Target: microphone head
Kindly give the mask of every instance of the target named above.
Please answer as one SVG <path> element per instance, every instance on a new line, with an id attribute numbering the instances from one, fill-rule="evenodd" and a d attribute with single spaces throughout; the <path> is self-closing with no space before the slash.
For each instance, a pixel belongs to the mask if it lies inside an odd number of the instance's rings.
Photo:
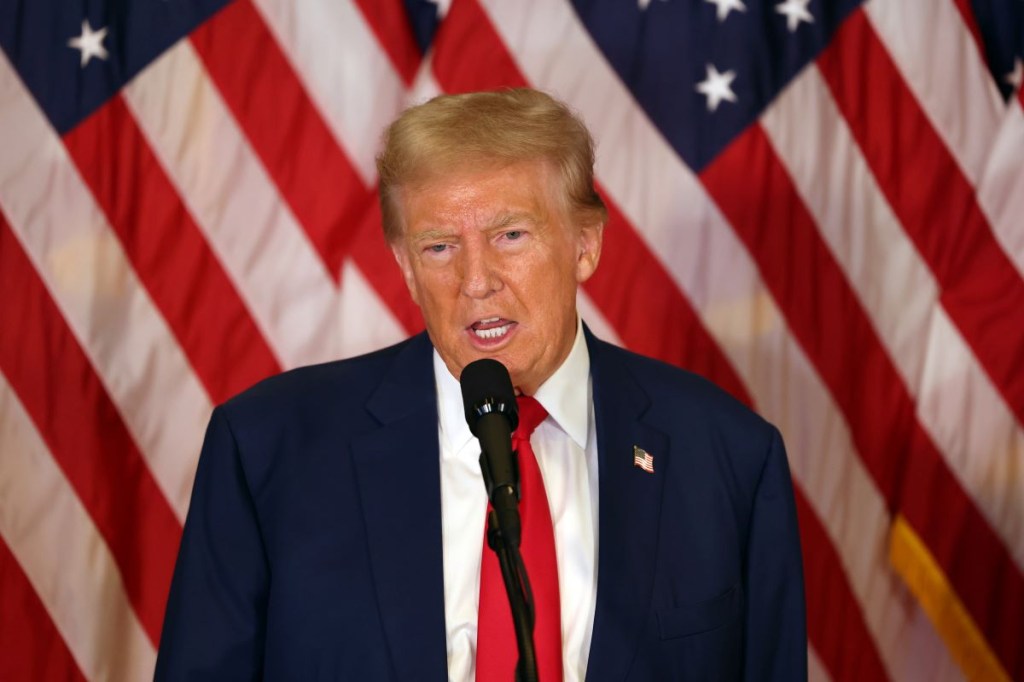
<path id="1" fill-rule="evenodd" d="M 508 370 L 503 364 L 495 360 L 485 358 L 473 362 L 465 366 L 460 378 L 466 418 L 471 432 L 478 437 L 477 424 L 482 416 L 492 413 L 501 413 L 509 420 L 510 431 L 514 431 L 518 424 L 518 411 L 514 390 Z"/>

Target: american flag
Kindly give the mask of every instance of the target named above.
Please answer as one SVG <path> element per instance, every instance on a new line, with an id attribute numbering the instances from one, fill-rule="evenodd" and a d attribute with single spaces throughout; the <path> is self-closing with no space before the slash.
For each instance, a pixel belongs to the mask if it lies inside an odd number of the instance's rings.
<path id="1" fill-rule="evenodd" d="M 579 297 L 583 317 L 599 336 L 708 376 L 777 424 L 785 436 L 796 489 L 806 574 L 811 679 L 872 680 L 1024 679 L 1024 92 L 1024 3 L 1015 0 L 373 0 L 0 0 L 0 680 L 142 680 L 152 675 L 163 612 L 204 427 L 213 406 L 273 372 L 385 346 L 423 328 L 380 234 L 373 159 L 381 130 L 402 108 L 437 93 L 532 85 L 562 98 L 583 116 L 598 141 L 598 181 L 611 213 L 601 267 Z"/>
<path id="2" fill-rule="evenodd" d="M 654 459 L 652 455 L 638 446 L 634 446 L 634 466 L 638 467 L 648 473 L 654 473 Z"/>

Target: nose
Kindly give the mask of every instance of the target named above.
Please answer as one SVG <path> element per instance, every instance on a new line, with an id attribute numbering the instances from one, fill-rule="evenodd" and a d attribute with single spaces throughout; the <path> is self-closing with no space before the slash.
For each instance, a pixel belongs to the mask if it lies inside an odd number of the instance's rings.
<path id="1" fill-rule="evenodd" d="M 461 254 L 461 285 L 462 293 L 471 298 L 482 299 L 501 289 L 502 281 L 495 266 L 492 255 L 488 251 L 486 246 L 471 242 L 464 245 Z"/>

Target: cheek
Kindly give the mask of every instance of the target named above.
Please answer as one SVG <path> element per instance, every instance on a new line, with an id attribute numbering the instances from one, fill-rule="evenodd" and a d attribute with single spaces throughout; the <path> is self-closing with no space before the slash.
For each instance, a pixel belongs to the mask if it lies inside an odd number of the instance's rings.
<path id="1" fill-rule="evenodd" d="M 528 294 L 527 305 L 532 305 L 533 309 L 547 320 L 560 321 L 571 310 L 575 310 L 577 286 L 572 270 L 568 268 L 559 268 L 553 265 L 549 265 L 532 279 Z"/>
<path id="2" fill-rule="evenodd" d="M 434 318 L 431 322 L 437 324 L 444 322 L 444 317 L 451 315 L 458 298 L 458 286 L 448 271 L 426 268 L 418 272 L 410 289 L 415 292 L 413 297 L 425 314 L 432 314 Z"/>

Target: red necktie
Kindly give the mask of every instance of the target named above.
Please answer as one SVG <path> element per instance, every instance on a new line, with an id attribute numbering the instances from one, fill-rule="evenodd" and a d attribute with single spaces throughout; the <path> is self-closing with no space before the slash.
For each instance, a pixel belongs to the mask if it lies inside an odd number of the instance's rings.
<path id="1" fill-rule="evenodd" d="M 548 416 L 543 407 L 531 397 L 521 396 L 517 398 L 519 413 L 519 425 L 513 436 L 513 448 L 517 450 L 520 476 L 520 512 L 522 520 L 521 552 L 532 588 L 535 610 L 534 639 L 538 664 L 538 674 L 540 682 L 557 682 L 562 680 L 562 656 L 559 589 L 553 527 L 542 477 L 529 438 L 533 431 Z M 487 546 L 485 537 L 483 550 L 478 621 L 476 667 L 476 682 L 511 682 L 514 678 L 518 653 L 510 607 L 496 554 Z"/>

